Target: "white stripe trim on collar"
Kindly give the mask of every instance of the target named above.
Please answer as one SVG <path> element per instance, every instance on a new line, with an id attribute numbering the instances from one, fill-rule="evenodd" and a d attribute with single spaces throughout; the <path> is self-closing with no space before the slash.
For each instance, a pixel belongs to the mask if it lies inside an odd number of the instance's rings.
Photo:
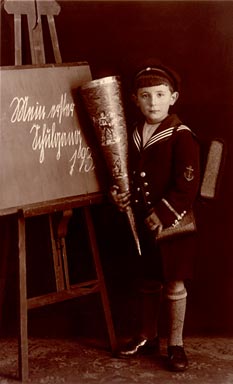
<path id="1" fill-rule="evenodd" d="M 144 149 L 148 148 L 151 145 L 166 138 L 171 136 L 172 135 L 175 128 L 176 127 L 170 127 L 152 136 L 144 147 Z M 133 138 L 138 150 L 140 151 L 141 147 L 141 138 L 137 128 L 136 128 L 133 134 Z M 188 127 L 184 125 L 180 125 L 177 129 L 177 131 L 179 131 L 186 130 L 191 131 Z"/>
<path id="2" fill-rule="evenodd" d="M 184 125 L 180 125 L 177 129 L 177 131 L 186 130 L 190 131 L 191 133 L 191 129 Z"/>
<path id="3" fill-rule="evenodd" d="M 135 144 L 136 145 L 138 150 L 140 151 L 141 143 L 141 138 L 137 128 L 136 128 L 134 132 L 133 133 L 133 137 Z"/>
<path id="4" fill-rule="evenodd" d="M 172 128 L 169 128 L 161 132 L 156 134 L 150 138 L 146 145 L 145 144 L 144 149 L 157 142 L 172 135 L 174 130 L 174 127 L 170 127 Z"/>

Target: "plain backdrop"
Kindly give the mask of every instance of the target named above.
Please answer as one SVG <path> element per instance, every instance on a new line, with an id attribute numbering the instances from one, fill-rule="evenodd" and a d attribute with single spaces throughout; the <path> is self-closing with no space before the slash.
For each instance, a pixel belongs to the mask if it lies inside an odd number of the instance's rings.
<path id="1" fill-rule="evenodd" d="M 180 74 L 182 81 L 181 95 L 175 110 L 183 121 L 206 143 L 215 138 L 220 138 L 224 143 L 224 163 L 221 171 L 216 199 L 199 203 L 197 213 L 199 245 L 194 280 L 191 286 L 188 323 L 189 331 L 204 332 L 233 333 L 233 308 L 232 303 L 233 281 L 233 203 L 233 131 L 232 127 L 233 115 L 233 75 L 232 71 L 233 57 L 233 2 L 229 1 L 68 1 L 57 1 L 61 6 L 61 12 L 55 19 L 62 58 L 64 63 L 88 60 L 94 78 L 110 75 L 120 75 L 124 81 L 127 100 L 131 72 L 139 61 L 149 58 L 159 59 L 174 68 Z M 106 278 L 117 289 L 121 278 L 127 278 L 132 271 L 133 255 L 127 256 L 132 239 L 122 223 L 122 218 L 111 206 L 95 208 L 94 213 L 104 269 L 106 273 Z M 1 2 L 1 65 L 14 65 L 14 40 L 13 17 L 5 12 Z M 30 64 L 30 55 L 26 23 L 24 18 L 23 31 L 23 64 Z M 44 32 L 48 63 L 54 62 L 48 35 L 48 28 L 44 22 Z M 36 225 L 28 240 L 38 237 L 37 232 L 42 223 Z M 131 102 L 126 101 L 126 113 L 130 122 L 131 116 Z M 9 256 L 10 264 L 14 264 L 14 257 Z M 31 277 L 29 281 L 32 286 L 35 280 Z M 38 279 L 43 286 L 46 280 Z M 14 273 L 15 269 L 11 265 L 10 272 Z"/>

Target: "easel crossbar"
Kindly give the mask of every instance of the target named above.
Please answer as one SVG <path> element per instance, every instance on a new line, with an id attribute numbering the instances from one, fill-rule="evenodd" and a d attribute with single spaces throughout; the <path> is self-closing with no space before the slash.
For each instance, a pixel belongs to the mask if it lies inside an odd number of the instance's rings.
<path id="1" fill-rule="evenodd" d="M 64 301 L 85 295 L 91 294 L 92 293 L 96 293 L 100 291 L 100 284 L 98 280 L 93 280 L 91 281 L 86 281 L 88 282 L 72 285 L 69 290 L 65 290 L 58 292 L 43 295 L 31 298 L 30 297 L 27 301 L 28 305 L 28 309 L 32 309 L 51 304 Z"/>

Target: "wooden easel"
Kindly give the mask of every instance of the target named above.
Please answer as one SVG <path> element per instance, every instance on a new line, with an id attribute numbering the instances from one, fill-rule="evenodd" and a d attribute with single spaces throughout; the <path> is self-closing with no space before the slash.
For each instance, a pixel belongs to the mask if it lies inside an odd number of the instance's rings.
<path id="1" fill-rule="evenodd" d="M 100 198 L 98 195 L 95 200 L 92 196 L 87 196 L 86 200 L 82 200 L 78 197 L 69 202 L 67 198 L 64 203 L 49 205 L 44 204 L 18 210 L 18 233 L 19 263 L 19 348 L 18 353 L 19 375 L 21 381 L 27 381 L 29 376 L 28 353 L 28 334 L 27 325 L 28 309 L 34 308 L 66 300 L 93 293 L 100 292 L 112 351 L 114 354 L 117 345 L 113 323 L 104 278 L 100 261 L 90 210 L 88 206 L 92 203 L 99 202 Z M 54 20 L 54 15 L 58 15 L 60 11 L 60 7 L 55 0 L 5 0 L 4 6 L 7 13 L 14 14 L 15 48 L 15 65 L 22 65 L 22 53 L 21 22 L 23 13 L 27 15 L 28 26 L 32 63 L 34 65 L 41 65 L 46 63 L 43 39 L 41 16 L 46 15 L 56 64 L 62 62 L 59 48 L 57 35 Z M 26 264 L 26 252 L 25 221 L 27 217 L 37 216 L 43 214 L 48 214 L 52 247 L 53 259 L 56 282 L 56 292 L 28 299 L 27 297 Z M 70 285 L 67 261 L 65 238 L 67 231 L 67 226 L 72 213 L 72 208 L 79 207 L 84 210 L 84 215 L 88 230 L 90 244 L 96 272 L 96 279 L 78 284 L 74 285 Z M 56 211 L 62 211 L 62 219 L 55 228 L 54 226 L 52 213 Z"/>

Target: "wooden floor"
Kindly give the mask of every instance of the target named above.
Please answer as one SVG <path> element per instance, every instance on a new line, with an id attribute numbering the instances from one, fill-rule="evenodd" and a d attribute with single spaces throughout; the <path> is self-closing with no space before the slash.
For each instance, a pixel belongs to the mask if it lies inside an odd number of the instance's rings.
<path id="1" fill-rule="evenodd" d="M 128 360 L 114 358 L 104 340 L 75 338 L 71 339 L 65 338 L 58 339 L 47 337 L 45 338 L 29 338 L 29 363 L 30 371 L 29 382 L 35 384 L 112 384 L 119 383 L 132 384 L 136 383 L 145 384 L 233 384 L 233 338 L 217 337 L 213 338 L 205 337 L 189 337 L 185 339 L 186 349 L 189 358 L 190 366 L 188 370 L 182 373 L 173 373 L 168 371 L 166 367 L 166 339 L 161 340 L 161 356 L 139 357 Z M 0 342 L 0 384 L 6 384 L 17 383 L 17 340 L 13 338 L 2 338 Z"/>

